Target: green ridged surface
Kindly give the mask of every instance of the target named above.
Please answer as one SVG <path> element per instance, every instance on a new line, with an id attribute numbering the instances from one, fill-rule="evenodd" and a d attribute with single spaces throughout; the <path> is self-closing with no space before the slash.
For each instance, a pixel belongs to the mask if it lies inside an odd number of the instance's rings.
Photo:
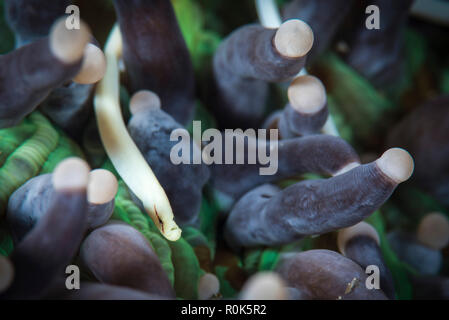
<path id="1" fill-rule="evenodd" d="M 177 296 L 183 299 L 198 299 L 198 283 L 201 272 L 200 265 L 193 249 L 185 239 L 181 238 L 179 240 L 172 242 L 168 242 L 172 251 L 172 260 L 175 270 L 174 286 Z"/>
<path id="2" fill-rule="evenodd" d="M 174 283 L 174 267 L 172 261 L 172 255 L 170 247 L 165 239 L 160 234 L 150 219 L 147 219 L 138 207 L 130 200 L 130 196 L 123 181 L 119 181 L 119 190 L 115 200 L 115 209 L 112 218 L 121 220 L 131 225 L 141 232 L 145 236 L 152 246 L 159 258 L 162 266 L 172 284 Z"/>
<path id="3" fill-rule="evenodd" d="M 124 182 L 119 180 L 119 190 L 115 200 L 115 208 L 112 219 L 116 219 L 121 220 L 131 225 L 141 232 L 147 239 L 160 259 L 161 264 L 172 284 L 173 284 L 178 298 L 187 299 L 196 299 L 198 295 L 197 289 L 199 277 L 205 272 L 200 268 L 200 264 L 193 247 L 186 239 L 182 238 L 175 242 L 168 241 L 162 236 L 150 218 L 140 210 L 138 206 L 134 204 Z M 206 238 L 200 231 L 188 226 L 187 236 L 189 240 L 198 243 L 208 244 Z M 108 168 L 110 165 L 109 160 L 102 168 Z"/>
<path id="4" fill-rule="evenodd" d="M 47 118 L 37 111 L 31 114 L 27 117 L 17 126 L 10 128 L 0 130 L 0 216 L 4 216 L 7 206 L 8 199 L 14 191 L 27 181 L 37 175 L 52 172 L 58 163 L 68 157 L 76 156 L 83 158 L 83 154 L 79 147 L 59 129 L 55 128 Z M 0 227 L 0 254 L 5 255 L 9 255 L 13 249 L 13 242 L 3 220 Z"/>
<path id="5" fill-rule="evenodd" d="M 57 146 L 59 138 L 57 131 L 53 128 L 48 120 L 38 112 L 29 115 L 30 120 L 35 126 L 35 130 L 33 134 L 19 145 L 7 158 L 0 170 L 0 215 L 4 214 L 9 196 L 19 187 L 28 180 L 38 174 L 50 154 Z M 0 135 L 9 135 L 9 129 L 0 130 Z"/>

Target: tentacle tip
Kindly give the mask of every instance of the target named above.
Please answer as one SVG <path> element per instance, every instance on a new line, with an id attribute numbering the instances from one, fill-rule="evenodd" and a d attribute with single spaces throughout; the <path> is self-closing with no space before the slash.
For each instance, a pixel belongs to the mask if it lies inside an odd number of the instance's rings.
<path id="1" fill-rule="evenodd" d="M 314 37 L 313 32 L 309 25 L 303 21 L 298 19 L 292 19 L 286 21 L 280 26 L 276 32 L 274 39 L 274 45 L 278 52 L 283 56 L 289 58 L 300 58 L 305 56 L 311 49 L 313 45 L 314 41 Z"/>
<path id="2" fill-rule="evenodd" d="M 411 155 L 405 150 L 401 148 L 391 148 L 384 153 L 376 162 L 378 166 L 384 174 L 398 184 L 407 180 L 411 177 L 414 169 L 414 161 Z"/>
<path id="3" fill-rule="evenodd" d="M 319 79 L 313 76 L 308 75 L 304 75 L 295 78 L 290 85 L 287 92 L 289 101 L 293 109 L 301 113 L 306 114 L 311 114 L 316 113 L 323 109 L 326 105 L 327 100 L 325 87 Z"/>
<path id="4" fill-rule="evenodd" d="M 14 277 L 14 267 L 11 261 L 6 257 L 0 255 L 0 293 L 1 293 L 7 290 L 10 286 L 13 281 Z"/>
<path id="5" fill-rule="evenodd" d="M 59 163 L 55 169 L 52 176 L 52 182 L 55 190 L 60 191 L 74 191 L 83 190 L 87 189 L 89 178 L 89 173 L 90 169 L 88 164 L 83 160 L 79 158 L 73 157 L 72 158 L 68 158 Z"/>
<path id="6" fill-rule="evenodd" d="M 436 250 L 441 250 L 449 244 L 449 222 L 448 218 L 444 215 L 438 212 L 433 212 L 426 215 L 421 221 L 418 228 L 417 235 L 418 240 L 425 245 Z"/>
<path id="7" fill-rule="evenodd" d="M 88 43 L 84 50 L 84 54 L 83 63 L 80 71 L 73 79 L 74 82 L 81 84 L 91 84 L 95 83 L 99 81 L 104 77 L 106 70 L 106 59 L 104 54 L 102 50 L 93 44 Z"/>
<path id="8" fill-rule="evenodd" d="M 218 279 L 216 275 L 209 273 L 205 273 L 200 279 L 198 285 L 198 298 L 201 300 L 205 300 L 210 299 L 218 294 L 220 289 L 220 284 Z"/>
<path id="9" fill-rule="evenodd" d="M 80 23 L 79 28 L 73 29 L 66 27 L 66 18 L 62 17 L 53 24 L 50 33 L 50 50 L 58 59 L 64 63 L 69 64 L 77 62 L 83 57 L 85 48 L 89 41 L 91 34 L 89 26 L 81 20 Z"/>
<path id="10" fill-rule="evenodd" d="M 371 238 L 377 242 L 377 244 L 380 244 L 380 239 L 378 233 L 375 228 L 366 222 L 363 221 L 350 227 L 339 230 L 337 237 L 337 243 L 339 251 L 345 256 L 345 251 L 346 243 L 350 240 L 356 236 L 366 236 Z"/>
<path id="11" fill-rule="evenodd" d="M 146 90 L 142 90 L 135 93 L 132 97 L 130 101 L 130 112 L 134 115 L 145 110 L 156 110 L 161 108 L 161 101 L 158 95 L 152 91 Z"/>
<path id="12" fill-rule="evenodd" d="M 287 287 L 285 281 L 281 277 L 281 276 L 274 272 L 259 272 L 251 277 L 245 284 L 242 289 L 241 294 L 241 300 L 286 300 L 288 297 L 288 292 Z"/>
<path id="13" fill-rule="evenodd" d="M 88 191 L 88 201 L 93 204 L 102 204 L 107 203 L 113 200 L 118 190 L 118 183 L 116 178 L 114 174 L 107 170 L 103 169 L 97 169 L 90 172 L 89 176 Z"/>

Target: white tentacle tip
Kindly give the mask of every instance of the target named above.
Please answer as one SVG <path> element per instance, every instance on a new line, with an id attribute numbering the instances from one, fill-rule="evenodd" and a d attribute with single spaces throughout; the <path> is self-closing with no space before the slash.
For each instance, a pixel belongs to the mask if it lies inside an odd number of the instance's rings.
<path id="1" fill-rule="evenodd" d="M 251 277 L 245 284 L 242 289 L 241 294 L 241 300 L 286 300 L 288 297 L 288 292 L 286 284 L 284 280 L 277 273 L 273 272 L 259 272 Z"/>
<path id="2" fill-rule="evenodd" d="M 82 84 L 91 84 L 95 83 L 99 81 L 104 77 L 106 70 L 106 59 L 104 54 L 102 50 L 93 44 L 89 43 L 85 48 L 84 52 L 84 56 L 82 66 L 80 71 L 73 79 L 73 81 Z"/>
<path id="3" fill-rule="evenodd" d="M 287 92 L 289 101 L 293 109 L 294 109 L 298 112 L 305 114 L 313 114 L 318 112 L 323 109 L 326 105 L 327 100 L 325 87 L 319 79 L 313 76 L 308 75 L 304 75 L 298 77 L 293 80 L 289 87 Z"/>
<path id="4" fill-rule="evenodd" d="M 56 191 L 73 191 L 86 190 L 88 185 L 90 168 L 86 161 L 75 157 L 71 157 L 73 158 L 68 158 L 59 163 L 53 172 L 52 179 L 53 185 Z"/>
<path id="5" fill-rule="evenodd" d="M 201 300 L 206 300 L 210 299 L 219 294 L 220 286 L 220 285 L 219 281 L 216 275 L 209 273 L 205 273 L 200 279 L 198 285 L 198 298 Z"/>
<path id="6" fill-rule="evenodd" d="M 441 250 L 449 244 L 449 222 L 448 218 L 444 215 L 438 212 L 433 212 L 426 215 L 421 221 L 418 228 L 417 235 L 418 240 L 425 245 L 436 250 Z"/>
<path id="7" fill-rule="evenodd" d="M 289 58 L 297 58 L 304 57 L 311 49 L 313 45 L 314 41 L 314 37 L 313 32 L 309 25 L 303 21 L 298 19 L 292 19 L 286 21 L 280 26 L 276 32 L 274 39 L 274 45 L 278 52 L 283 56 Z"/>
<path id="8" fill-rule="evenodd" d="M 118 189 L 118 183 L 116 178 L 114 174 L 107 170 L 103 169 L 97 169 L 90 172 L 89 176 L 88 191 L 88 201 L 93 204 L 102 204 L 107 203 L 114 199 Z"/>
<path id="9" fill-rule="evenodd" d="M 362 222 L 347 228 L 342 229 L 338 232 L 337 239 L 337 243 L 339 251 L 345 256 L 345 251 L 346 243 L 353 238 L 357 236 L 366 236 L 371 238 L 376 241 L 377 244 L 380 244 L 380 241 L 378 233 L 374 227 L 367 223 L 362 221 Z"/>
<path id="10" fill-rule="evenodd" d="M 146 90 L 142 90 L 135 93 L 132 97 L 130 101 L 130 112 L 134 115 L 145 110 L 156 110 L 161 108 L 161 101 L 158 95 L 152 91 Z"/>
<path id="11" fill-rule="evenodd" d="M 411 177 L 414 169 L 414 162 L 412 156 L 405 150 L 401 148 L 392 148 L 383 153 L 383 154 L 376 162 L 377 165 L 383 173 L 391 179 L 398 184 L 407 180 Z"/>
<path id="12" fill-rule="evenodd" d="M 54 23 L 51 29 L 49 41 L 50 41 L 50 49 L 54 56 L 64 63 L 69 64 L 79 61 L 83 56 L 85 48 L 89 41 L 91 35 L 89 26 L 81 20 L 79 29 L 69 29 L 66 25 L 66 19 L 62 17 Z"/>

